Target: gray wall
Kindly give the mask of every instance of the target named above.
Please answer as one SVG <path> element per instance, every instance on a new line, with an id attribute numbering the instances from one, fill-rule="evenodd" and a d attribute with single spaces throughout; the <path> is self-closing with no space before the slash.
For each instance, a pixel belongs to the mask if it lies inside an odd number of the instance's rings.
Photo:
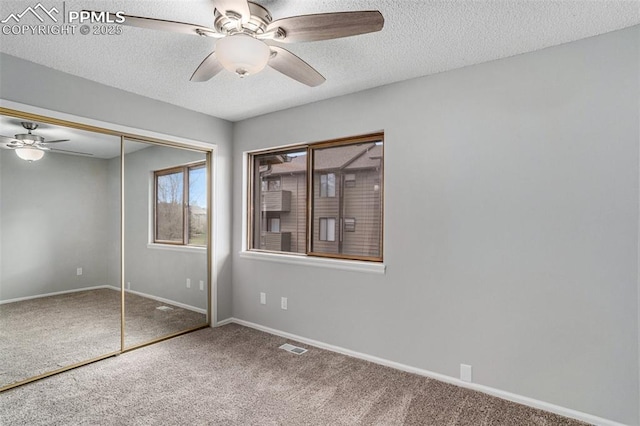
<path id="1" fill-rule="evenodd" d="M 216 144 L 218 148 L 214 174 L 216 182 L 213 217 L 218 231 L 214 243 L 214 255 L 218 269 L 213 279 L 217 282 L 217 308 L 213 312 L 220 319 L 231 316 L 231 264 L 230 260 L 231 198 L 230 192 L 232 123 L 130 93 L 67 74 L 4 54 L 0 54 L 0 98 L 74 115 L 190 139 Z"/>
<path id="2" fill-rule="evenodd" d="M 262 325 L 458 378 L 460 362 L 473 365 L 474 382 L 629 424 L 639 423 L 638 289 L 639 27 L 635 27 L 537 52 L 391 85 L 239 122 L 234 129 L 234 161 L 233 316 Z M 258 261 L 237 256 L 241 247 L 242 153 L 247 150 L 368 133 L 385 130 L 385 276 Z M 267 292 L 270 302 L 287 295 L 288 311 L 280 310 L 278 303 L 258 304 L 260 291 Z"/>
<path id="3" fill-rule="evenodd" d="M 2 256 L 2 267 L 0 271 L 0 300 L 4 300 L 103 285 L 107 284 L 107 255 L 110 237 L 108 233 L 107 160 L 88 158 L 52 153 L 48 153 L 36 163 L 29 163 L 20 159 L 12 152 L 3 150 L 0 156 L 0 184 L 2 197 L 0 201 L 0 241 Z M 83 274 L 77 277 L 76 272 L 77 267 L 83 267 Z"/>
<path id="4" fill-rule="evenodd" d="M 125 155 L 125 282 L 131 282 L 131 290 L 160 297 L 203 309 L 207 308 L 206 291 L 199 290 L 199 280 L 206 281 L 207 271 L 206 250 L 196 253 L 177 250 L 167 250 L 148 248 L 149 237 L 150 206 L 149 201 L 152 193 L 150 184 L 154 171 L 206 159 L 205 153 L 196 152 L 167 147 L 151 146 Z M 186 278 L 191 278 L 191 288 L 186 289 Z M 120 181 L 119 169 L 114 179 Z M 120 232 L 118 223 L 115 232 Z"/>

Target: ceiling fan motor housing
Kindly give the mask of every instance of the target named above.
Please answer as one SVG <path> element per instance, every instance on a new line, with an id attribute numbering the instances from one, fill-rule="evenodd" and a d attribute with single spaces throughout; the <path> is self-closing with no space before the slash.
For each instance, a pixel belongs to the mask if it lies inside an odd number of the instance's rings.
<path id="1" fill-rule="evenodd" d="M 255 3 L 248 2 L 251 16 L 247 22 L 243 24 L 241 21 L 242 16 L 234 11 L 227 11 L 225 15 L 216 9 L 215 16 L 214 26 L 217 31 L 222 34 L 231 35 L 239 33 L 244 33 L 253 36 L 264 34 L 267 26 L 272 22 L 272 18 L 267 9 Z"/>
<path id="2" fill-rule="evenodd" d="M 28 134 L 16 134 L 14 138 L 26 145 L 30 145 L 42 143 L 44 142 L 44 138 L 38 135 L 35 135 L 30 133 Z"/>

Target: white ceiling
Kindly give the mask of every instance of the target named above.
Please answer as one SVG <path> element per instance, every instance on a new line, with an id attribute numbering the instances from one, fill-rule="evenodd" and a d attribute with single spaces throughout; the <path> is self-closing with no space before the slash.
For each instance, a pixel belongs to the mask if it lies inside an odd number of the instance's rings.
<path id="1" fill-rule="evenodd" d="M 386 19 L 382 32 L 335 40 L 284 45 L 318 70 L 327 80 L 322 86 L 309 88 L 270 69 L 241 80 L 225 70 L 206 83 L 190 83 L 189 79 L 194 70 L 213 49 L 215 39 L 128 27 L 123 27 L 123 35 L 23 36 L 1 35 L 0 51 L 62 71 L 165 102 L 233 121 L 395 82 L 528 52 L 640 24 L 640 0 L 441 0 L 435 1 L 345 0 L 256 0 L 270 11 L 274 19 L 296 15 L 353 10 L 380 10 Z M 90 1 L 66 0 L 66 10 L 80 10 L 88 8 L 191 23 L 212 27 L 213 11 L 210 0 L 168 1 Z M 0 20 L 36 2 L 1 0 L 0 5 Z M 42 1 L 46 5 L 58 3 Z"/>

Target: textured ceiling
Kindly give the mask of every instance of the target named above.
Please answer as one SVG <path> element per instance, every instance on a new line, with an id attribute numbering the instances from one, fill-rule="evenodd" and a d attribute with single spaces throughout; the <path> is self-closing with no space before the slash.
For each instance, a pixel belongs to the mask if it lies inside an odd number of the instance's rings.
<path id="1" fill-rule="evenodd" d="M 390 1 L 386 0 L 256 0 L 270 11 L 274 19 L 303 14 L 353 10 L 380 10 L 386 19 L 382 32 L 335 40 L 293 44 L 285 46 L 317 69 L 327 80 L 322 86 L 309 88 L 268 68 L 260 74 L 241 79 L 225 71 L 206 83 L 190 83 L 189 79 L 194 70 L 213 49 L 216 39 L 127 27 L 123 27 L 122 35 L 35 35 L 0 35 L 0 51 L 62 71 L 145 96 L 218 117 L 234 121 L 394 82 L 524 53 L 640 24 L 640 0 L 491 0 Z M 129 14 L 212 26 L 213 11 L 210 0 L 172 1 L 86 1 L 67 0 L 64 5 L 68 11 L 85 9 L 119 11 Z M 0 5 L 0 21 L 12 13 L 18 13 L 36 1 L 2 1 Z M 44 6 L 61 5 L 61 1 L 43 1 Z"/>

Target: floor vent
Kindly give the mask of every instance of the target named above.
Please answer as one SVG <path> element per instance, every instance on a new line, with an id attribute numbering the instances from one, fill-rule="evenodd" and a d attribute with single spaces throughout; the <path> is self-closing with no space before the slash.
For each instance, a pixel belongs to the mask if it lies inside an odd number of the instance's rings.
<path id="1" fill-rule="evenodd" d="M 281 345 L 279 348 L 298 355 L 301 355 L 308 351 L 306 349 L 289 344 L 285 344 Z"/>
<path id="2" fill-rule="evenodd" d="M 163 306 L 165 305 L 156 307 L 157 310 L 164 311 L 170 311 L 174 309 L 168 306 Z"/>

